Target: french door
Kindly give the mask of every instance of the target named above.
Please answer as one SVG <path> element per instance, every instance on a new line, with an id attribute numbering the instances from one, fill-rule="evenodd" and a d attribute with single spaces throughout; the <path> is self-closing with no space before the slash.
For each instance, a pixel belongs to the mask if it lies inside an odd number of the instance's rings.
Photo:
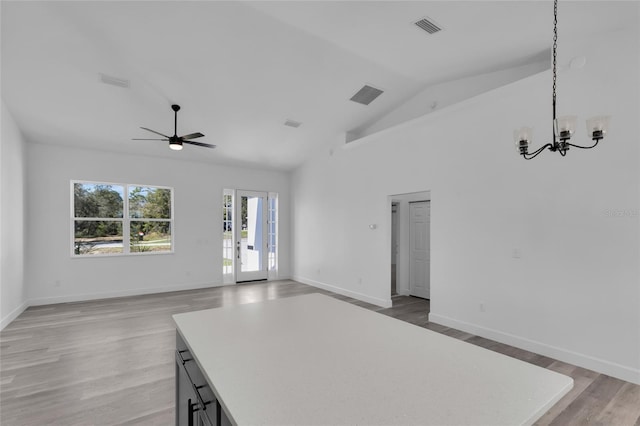
<path id="1" fill-rule="evenodd" d="M 235 212 L 236 224 L 234 232 L 236 257 L 235 261 L 236 267 L 236 282 L 263 280 L 268 278 L 268 200 L 268 194 L 264 192 L 237 190 Z"/>

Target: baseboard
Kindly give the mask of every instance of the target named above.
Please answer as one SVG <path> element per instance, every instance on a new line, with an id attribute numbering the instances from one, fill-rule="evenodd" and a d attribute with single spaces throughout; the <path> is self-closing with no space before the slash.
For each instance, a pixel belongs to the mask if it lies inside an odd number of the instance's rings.
<path id="1" fill-rule="evenodd" d="M 388 308 L 392 306 L 392 302 L 390 298 L 386 300 L 373 297 L 363 294 L 348 290 L 325 283 L 294 275 L 292 279 L 299 282 L 329 291 L 346 296 L 382 307 L 383 308 Z"/>
<path id="2" fill-rule="evenodd" d="M 290 280 L 294 279 L 291 276 L 287 275 L 285 276 L 280 276 L 268 278 L 268 281 L 281 281 Z"/>
<path id="3" fill-rule="evenodd" d="M 0 320 L 0 331 L 4 329 L 8 325 L 23 312 L 27 309 L 30 305 L 29 301 L 25 301 L 10 313 Z"/>
<path id="4" fill-rule="evenodd" d="M 26 301 L 9 314 L 0 320 L 0 331 L 8 325 L 30 306 L 51 305 L 49 304 L 80 302 L 85 301 L 150 294 L 171 292 L 176 291 L 201 289 L 233 284 L 235 283 L 214 283 L 208 282 L 203 283 L 184 285 L 176 285 L 142 289 L 140 288 L 122 291 L 77 294 L 73 295 L 33 298 Z M 278 280 L 283 280 L 290 279 L 289 277 L 278 277 Z"/>
<path id="5" fill-rule="evenodd" d="M 205 288 L 216 287 L 224 285 L 223 283 L 214 283 L 209 282 L 184 285 L 175 285 L 151 288 L 140 288 L 128 290 L 110 292 L 92 293 L 77 294 L 73 295 L 35 298 L 29 300 L 29 306 L 46 305 L 60 303 L 80 302 L 84 301 L 104 299 L 159 293 L 163 293 L 176 291 L 200 289 Z"/>
<path id="6" fill-rule="evenodd" d="M 640 369 L 636 369 L 587 355 L 575 352 L 518 336 L 440 315 L 431 312 L 428 317 L 429 321 L 476 335 L 482 337 L 496 341 L 578 366 L 636 384 L 640 384 Z"/>

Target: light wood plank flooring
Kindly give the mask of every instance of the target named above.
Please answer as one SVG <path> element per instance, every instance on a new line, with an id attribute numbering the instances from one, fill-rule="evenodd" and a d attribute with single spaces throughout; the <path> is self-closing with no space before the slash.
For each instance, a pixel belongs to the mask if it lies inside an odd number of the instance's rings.
<path id="1" fill-rule="evenodd" d="M 574 377 L 574 389 L 541 418 L 537 425 L 585 425 L 640 426 L 640 386 L 635 385 L 539 355 L 456 330 L 428 322 L 429 301 L 405 296 L 393 296 L 393 308 L 383 309 L 352 299 L 291 281 L 280 281 L 94 301 L 53 305 L 29 308 L 0 333 L 0 422 L 3 426 L 22 425 L 106 425 L 118 424 L 171 425 L 174 420 L 174 325 L 170 315 L 177 313 L 318 292 L 484 347 Z M 398 360 L 388 360 L 391 370 Z"/>

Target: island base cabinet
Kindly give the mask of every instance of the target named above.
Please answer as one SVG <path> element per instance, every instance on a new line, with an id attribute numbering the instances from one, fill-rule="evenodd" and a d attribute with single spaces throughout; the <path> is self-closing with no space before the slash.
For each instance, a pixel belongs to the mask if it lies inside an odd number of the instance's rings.
<path id="1" fill-rule="evenodd" d="M 176 413 L 175 422 L 176 426 L 226 426 L 231 424 L 198 366 L 179 333 L 176 333 L 176 372 L 175 376 L 176 396 Z"/>

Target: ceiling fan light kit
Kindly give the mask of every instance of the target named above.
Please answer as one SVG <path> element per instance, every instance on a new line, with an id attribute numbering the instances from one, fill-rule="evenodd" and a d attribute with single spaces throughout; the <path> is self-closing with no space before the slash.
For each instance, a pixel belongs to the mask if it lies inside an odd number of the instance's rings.
<path id="1" fill-rule="evenodd" d="M 171 149 L 177 151 L 182 150 L 183 148 L 182 142 L 175 140 L 170 140 L 169 147 Z"/>
<path id="2" fill-rule="evenodd" d="M 611 116 L 598 116 L 588 119 L 586 123 L 588 136 L 592 139 L 593 144 L 588 146 L 583 146 L 570 143 L 569 141 L 575 132 L 576 128 L 577 116 L 566 116 L 556 117 L 556 91 L 557 69 L 557 8 L 558 0 L 554 0 L 554 26 L 553 49 L 553 81 L 552 100 L 553 122 L 553 139 L 552 143 L 548 143 L 534 151 L 530 153 L 529 149 L 532 144 L 532 139 L 533 129 L 529 127 L 523 127 L 514 131 L 514 139 L 518 152 L 527 160 L 533 159 L 546 149 L 548 149 L 553 152 L 559 152 L 561 156 L 565 156 L 568 150 L 572 147 L 583 149 L 590 149 L 595 147 L 601 139 L 603 139 L 607 132 L 609 127 Z"/>
<path id="3" fill-rule="evenodd" d="M 168 141 L 170 150 L 181 151 L 184 143 L 208 148 L 214 148 L 217 146 L 205 143 L 191 140 L 202 137 L 205 135 L 198 132 L 182 136 L 177 136 L 177 114 L 180 109 L 180 105 L 174 104 L 171 107 L 174 112 L 174 136 L 169 136 L 145 127 L 140 127 L 142 129 L 163 137 L 162 139 L 141 139 L 135 138 L 132 140 L 151 140 Z"/>

